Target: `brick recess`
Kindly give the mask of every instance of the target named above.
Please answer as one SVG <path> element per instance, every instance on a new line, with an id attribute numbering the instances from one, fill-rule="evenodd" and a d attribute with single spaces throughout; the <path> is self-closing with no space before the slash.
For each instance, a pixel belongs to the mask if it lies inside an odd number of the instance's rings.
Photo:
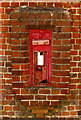
<path id="1" fill-rule="evenodd" d="M 2 95 L 0 99 L 0 106 L 2 113 L 0 117 L 4 120 L 11 118 L 30 118 L 28 117 L 35 118 L 51 118 L 51 120 L 55 118 L 55 120 L 65 120 L 65 118 L 67 118 L 67 120 L 73 119 L 71 120 L 78 120 L 80 115 L 81 115 L 81 94 L 80 96 L 81 90 L 80 78 L 81 76 L 81 64 L 80 60 L 81 50 L 80 52 L 81 44 L 80 34 L 81 28 L 81 22 L 80 17 L 81 10 L 80 8 L 81 6 L 79 2 L 74 3 L 52 2 L 48 3 L 44 2 L 43 3 L 37 2 L 2 2 L 1 4 L 0 13 L 1 15 L 0 24 L 2 32 L 0 39 L 0 56 L 2 60 L 0 62 L 0 68 L 1 66 L 0 73 L 0 87 Z M 30 88 L 29 79 L 30 58 L 29 51 L 29 30 L 31 29 L 51 29 L 52 31 L 52 80 L 52 86 L 48 88 L 41 88 L 34 87 L 36 88 Z M 55 8 L 54 11 L 47 10 L 46 12 L 28 11 L 24 8 L 20 9 L 22 8 L 19 7 L 24 5 L 34 7 L 41 6 L 44 8 L 48 7 Z"/>

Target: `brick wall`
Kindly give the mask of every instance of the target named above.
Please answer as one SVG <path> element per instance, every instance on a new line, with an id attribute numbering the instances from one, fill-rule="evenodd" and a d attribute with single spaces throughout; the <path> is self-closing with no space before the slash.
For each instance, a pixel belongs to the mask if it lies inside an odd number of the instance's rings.
<path id="1" fill-rule="evenodd" d="M 81 55 L 80 46 L 81 48 L 80 43 L 81 43 L 80 38 L 81 27 L 80 15 L 81 11 L 80 6 L 80 2 L 73 3 L 69 2 L 70 3 L 56 2 L 42 2 L 44 3 L 36 2 L 2 2 L 1 5 L 0 9 L 1 15 L 0 24 L 2 32 L 1 34 L 0 41 L 1 48 L 0 53 L 1 60 L 0 63 L 1 70 L 0 71 L 0 83 L 1 83 L 0 87 L 2 96 L 1 95 L 0 102 L 1 114 L 1 118 L 5 119 L 14 118 L 50 118 L 62 119 L 69 118 L 78 119 L 80 118 L 81 110 L 81 102 L 80 97 L 81 99 L 80 92 L 81 94 L 80 88 L 81 90 L 80 77 L 81 76 L 80 69 L 81 64 L 80 61 L 80 53 Z M 51 29 L 52 31 L 52 77 L 51 79 L 52 83 L 51 87 L 46 88 L 45 86 L 44 88 L 38 87 L 30 87 L 29 70 L 30 66 L 29 43 L 29 30 L 31 29 Z M 41 7 L 44 11 L 46 7 L 48 9 L 45 13 L 41 11 L 37 11 L 32 7 L 38 7 L 36 6 Z M 33 9 L 32 11 L 28 10 L 25 9 L 27 8 L 22 8 L 23 5 L 29 6 Z"/>

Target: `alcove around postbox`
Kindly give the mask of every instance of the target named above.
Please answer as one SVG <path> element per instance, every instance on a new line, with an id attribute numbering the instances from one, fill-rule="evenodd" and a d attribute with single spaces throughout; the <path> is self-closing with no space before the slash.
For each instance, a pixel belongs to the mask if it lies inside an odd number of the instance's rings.
<path id="1" fill-rule="evenodd" d="M 22 7 L 17 11 L 15 11 L 11 13 L 11 38 L 12 44 L 11 48 L 13 53 L 16 51 L 18 51 L 21 53 L 16 57 L 17 56 L 12 56 L 12 65 L 16 64 L 17 62 L 21 67 L 21 69 L 15 69 L 17 68 L 12 69 L 12 72 L 13 84 L 15 84 L 14 81 L 16 77 L 18 77 L 16 82 L 18 82 L 18 84 L 22 84 L 21 86 L 23 86 L 23 83 L 25 87 L 38 86 L 51 86 L 55 88 L 59 88 L 63 89 L 64 88 L 68 88 L 69 79 L 70 65 L 70 49 L 71 29 L 70 31 L 71 23 L 70 17 L 68 11 L 60 8 L 54 8 L 30 7 L 22 8 Z M 14 44 L 13 40 L 17 40 L 17 44 Z M 16 26 L 20 27 L 16 30 Z M 67 26 L 68 30 L 66 32 L 66 28 Z"/>

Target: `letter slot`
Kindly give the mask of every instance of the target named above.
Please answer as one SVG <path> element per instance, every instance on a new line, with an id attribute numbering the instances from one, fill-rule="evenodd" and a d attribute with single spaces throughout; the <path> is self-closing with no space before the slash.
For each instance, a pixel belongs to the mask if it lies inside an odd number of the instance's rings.
<path id="1" fill-rule="evenodd" d="M 30 30 L 30 85 L 33 86 L 47 86 L 51 85 L 51 45 L 52 35 L 51 30 Z"/>

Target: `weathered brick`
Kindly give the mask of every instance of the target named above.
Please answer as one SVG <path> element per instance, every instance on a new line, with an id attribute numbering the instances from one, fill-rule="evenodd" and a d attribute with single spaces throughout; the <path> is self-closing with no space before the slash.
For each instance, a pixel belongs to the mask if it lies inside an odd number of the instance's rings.
<path id="1" fill-rule="evenodd" d="M 21 94 L 29 94 L 29 90 L 27 89 L 21 89 Z"/>
<path id="2" fill-rule="evenodd" d="M 52 96 L 48 96 L 48 100 L 60 100 L 58 99 L 62 100 L 66 97 L 62 95 L 50 95 Z"/>
<path id="3" fill-rule="evenodd" d="M 20 2 L 20 6 L 24 6 L 24 5 L 28 6 L 28 2 Z"/>
<path id="4" fill-rule="evenodd" d="M 2 2 L 1 5 L 3 7 L 9 7 L 10 3 L 8 2 Z"/>
<path id="5" fill-rule="evenodd" d="M 48 2 L 47 5 L 47 7 L 53 7 L 53 2 Z"/>
<path id="6" fill-rule="evenodd" d="M 16 99 L 21 100 L 32 100 L 33 99 L 33 95 L 16 95 Z"/>
<path id="7" fill-rule="evenodd" d="M 39 94 L 50 94 L 50 90 L 48 89 L 40 89 L 39 92 Z"/>
<path id="8" fill-rule="evenodd" d="M 37 100 L 46 100 L 46 96 L 44 95 L 36 95 L 35 98 Z"/>
<path id="9" fill-rule="evenodd" d="M 28 63 L 29 62 L 29 58 L 13 58 L 12 61 L 14 63 Z"/>
<path id="10" fill-rule="evenodd" d="M 29 2 L 29 6 L 36 7 L 37 7 L 37 2 Z"/>
<path id="11" fill-rule="evenodd" d="M 26 106 L 30 105 L 29 104 L 29 101 L 21 101 L 21 105 Z"/>
<path id="12" fill-rule="evenodd" d="M 74 2 L 72 6 L 75 7 L 80 7 L 80 3 L 78 2 Z"/>
<path id="13" fill-rule="evenodd" d="M 42 7 L 46 7 L 46 2 L 38 2 L 38 6 Z"/>
<path id="14" fill-rule="evenodd" d="M 11 2 L 11 7 L 19 7 L 19 2 Z"/>
<path id="15" fill-rule="evenodd" d="M 57 59 L 53 58 L 52 61 L 53 63 L 60 64 L 66 64 L 70 63 L 70 59 Z"/>
<path id="16" fill-rule="evenodd" d="M 53 87 L 58 88 L 68 88 L 69 87 L 68 83 L 53 83 L 53 85 L 52 83 Z"/>
<path id="17" fill-rule="evenodd" d="M 11 19 L 20 19 L 21 18 L 21 14 L 18 12 L 13 13 L 15 12 L 11 13 Z"/>
<path id="18" fill-rule="evenodd" d="M 1 17 L 3 19 L 8 19 L 9 17 L 9 15 L 7 14 L 2 14 Z"/>
<path id="19" fill-rule="evenodd" d="M 58 46 L 60 47 L 56 46 L 54 46 L 53 45 L 52 50 L 57 51 L 70 51 L 70 48 L 72 47 L 68 46 Z"/>
<path id="20" fill-rule="evenodd" d="M 11 111 L 12 109 L 12 107 L 10 106 L 4 106 L 4 110 L 7 111 Z"/>
<path id="21" fill-rule="evenodd" d="M 56 2 L 55 5 L 55 7 L 59 8 L 62 7 L 62 3 L 60 2 L 61 3 Z"/>

